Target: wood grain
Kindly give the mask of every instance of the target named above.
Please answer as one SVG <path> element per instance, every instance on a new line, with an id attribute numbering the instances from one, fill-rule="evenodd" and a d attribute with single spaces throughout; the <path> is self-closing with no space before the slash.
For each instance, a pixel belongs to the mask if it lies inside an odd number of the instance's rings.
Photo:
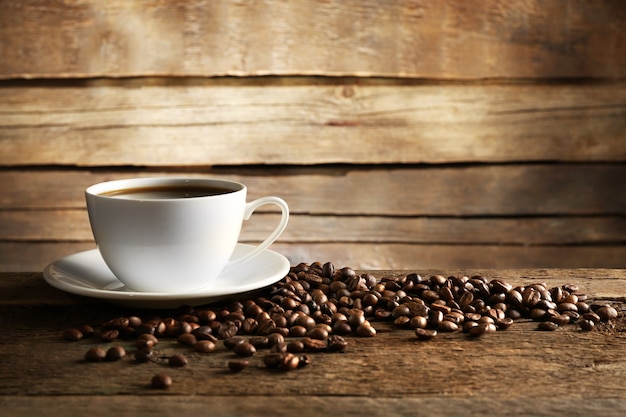
<path id="1" fill-rule="evenodd" d="M 0 77 L 120 77 L 154 75 L 174 76 L 269 75 L 291 75 L 295 74 L 381 76 L 431 78 L 487 78 L 624 77 L 626 73 L 626 9 L 620 0 L 599 0 L 590 2 L 553 0 L 509 1 L 450 0 L 431 2 L 425 0 L 271 1 L 242 2 L 236 1 L 215 2 L 204 0 L 186 2 L 122 1 L 29 1 L 0 2 Z"/>
<path id="2" fill-rule="evenodd" d="M 198 79 L 161 79 L 95 80 L 66 84 L 4 84 L 0 88 L 0 165 L 159 166 L 205 166 L 209 165 L 373 163 L 378 164 L 543 161 L 626 161 L 626 142 L 622 139 L 626 124 L 626 82 L 592 83 L 434 84 L 388 80 L 366 80 L 344 79 L 325 81 L 280 78 L 275 80 L 249 79 L 231 81 Z"/>
<path id="3" fill-rule="evenodd" d="M 61 402 L 57 396 L 21 396 L 11 395 L 0 397 L 0 406 L 14 417 L 30 417 L 35 409 L 40 416 L 71 416 L 78 410 L 89 409 L 92 417 L 110 416 L 110 409 L 120 410 L 138 417 L 150 417 L 160 413 L 169 415 L 179 413 L 183 409 L 194 415 L 203 413 L 210 407 L 213 416 L 227 416 L 244 415 L 252 417 L 265 417 L 268 409 L 272 409 L 272 415 L 278 417 L 291 417 L 296 412 L 303 417 L 325 415 L 360 415 L 365 409 L 371 417 L 403 417 L 437 415 L 445 412 L 449 415 L 464 416 L 471 412 L 477 415 L 516 415 L 550 417 L 560 417 L 565 411 L 569 417 L 586 417 L 596 415 L 621 417 L 626 405 L 626 400 L 619 398 L 534 398 L 486 395 L 479 398 L 461 398 L 435 394 L 399 398 L 395 396 L 349 396 L 293 395 L 281 395 L 279 408 L 275 397 L 247 396 L 244 400 L 236 401 L 229 395 L 208 397 L 182 394 L 178 395 L 160 396 L 154 401 L 146 401 L 146 396 L 134 396 L 66 395 Z"/>
<path id="4" fill-rule="evenodd" d="M 251 365 L 239 375 L 225 371 L 226 362 L 236 357 L 221 345 L 210 355 L 195 354 L 175 341 L 162 340 L 157 349 L 164 355 L 185 352 L 191 363 L 183 369 L 165 368 L 153 363 L 136 365 L 130 359 L 109 363 L 86 363 L 81 359 L 88 348 L 95 345 L 111 346 L 94 340 L 67 342 L 60 337 L 65 328 L 85 324 L 98 325 L 108 319 L 122 315 L 150 315 L 156 312 L 119 307 L 82 298 L 72 298 L 48 286 L 37 273 L 0 275 L 0 358 L 12 358 L 0 361 L 0 406 L 12 415 L 31 415 L 41 407 L 43 416 L 75 415 L 77 410 L 93 409 L 96 417 L 115 410 L 142 416 L 176 412 L 203 413 L 210 406 L 212 415 L 267 415 L 267 408 L 275 415 L 357 415 L 366 410 L 373 416 L 456 415 L 512 415 L 545 416 L 584 416 L 594 413 L 610 416 L 621 416 L 625 405 L 622 380 L 618 376 L 626 371 L 623 354 L 626 344 L 620 320 L 615 327 L 583 333 L 574 326 L 565 326 L 554 332 L 537 332 L 535 323 L 523 320 L 515 323 L 506 331 L 472 340 L 460 333 L 441 333 L 430 342 L 418 342 L 412 331 L 397 328 L 390 324 L 375 323 L 379 331 L 374 338 L 349 337 L 345 354 L 312 354 L 309 367 L 286 373 L 269 372 L 261 363 L 261 354 L 251 358 Z M 515 286 L 543 282 L 549 287 L 574 283 L 591 301 L 616 305 L 622 313 L 626 283 L 626 269 L 509 269 L 491 270 L 462 268 L 400 271 L 367 271 L 378 277 L 416 272 L 426 276 L 437 273 L 446 275 L 479 274 L 491 279 L 502 278 Z M 150 390 L 147 385 L 153 374 L 164 371 L 170 373 L 175 382 L 167 392 Z M 132 341 L 118 341 L 121 345 L 132 351 Z M 167 317 L 174 312 L 159 311 L 159 316 Z"/>
<path id="5" fill-rule="evenodd" d="M 85 209 L 84 189 L 92 184 L 108 180 L 132 177 L 161 176 L 217 177 L 244 182 L 248 187 L 248 199 L 252 199 L 267 195 L 278 195 L 286 200 L 293 214 L 332 215 L 426 216 L 473 216 L 624 215 L 626 211 L 626 194 L 623 185 L 626 174 L 626 164 L 515 164 L 511 165 L 439 166 L 258 167 L 252 168 L 238 167 L 188 170 L 184 169 L 104 169 L 100 170 L 18 169 L 0 170 L 0 210 Z"/>
<path id="6" fill-rule="evenodd" d="M 419 268 L 497 268 L 516 267 L 555 268 L 560 267 L 583 268 L 599 267 L 614 268 L 624 268 L 626 261 L 626 248 L 623 244 L 583 245 L 540 245 L 534 246 L 515 244 L 506 245 L 498 244 L 448 244 L 434 243 L 422 244 L 400 243 L 343 242 L 337 243 L 332 241 L 291 243 L 279 241 L 269 248 L 285 255 L 292 265 L 302 262 L 330 260 L 341 266 L 349 266 L 362 269 Z M 80 251 L 94 249 L 95 245 L 90 242 L 59 242 L 5 241 L 0 243 L 0 271 L 9 272 L 42 271 L 46 265 L 60 258 Z"/>
<path id="7" fill-rule="evenodd" d="M 413 217 L 306 215 L 292 214 L 287 228 L 281 236 L 279 241 L 293 243 L 340 242 L 399 243 L 498 244 L 538 245 L 547 244 L 610 244 L 622 243 L 626 234 L 626 219 L 622 216 L 590 217 L 541 217 L 501 218 Z M 0 210 L 0 241 L 92 241 L 93 239 L 86 210 Z M 279 214 L 259 213 L 253 216 L 251 220 L 244 222 L 240 242 L 260 242 L 272 232 L 280 219 Z"/>

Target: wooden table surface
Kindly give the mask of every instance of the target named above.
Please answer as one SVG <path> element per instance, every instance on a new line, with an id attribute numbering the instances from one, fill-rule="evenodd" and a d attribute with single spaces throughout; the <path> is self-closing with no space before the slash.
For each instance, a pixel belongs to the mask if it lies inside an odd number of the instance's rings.
<path id="1" fill-rule="evenodd" d="M 249 359 L 250 365 L 240 373 L 230 372 L 225 363 L 237 357 L 219 341 L 214 353 L 199 354 L 173 340 L 160 340 L 160 355 L 183 352 L 190 361 L 186 367 L 174 368 L 151 362 L 138 365 L 130 356 L 115 362 L 89 363 L 82 358 L 91 346 L 121 345 L 132 353 L 134 342 L 130 339 L 105 344 L 96 337 L 73 342 L 64 340 L 62 334 L 66 328 L 87 324 L 98 325 L 113 317 L 156 313 L 66 294 L 49 286 L 39 273 L 0 273 L 0 415 L 5 416 L 47 416 L 132 414 L 136 416 L 171 415 L 247 415 L 256 416 L 371 415 L 375 416 L 484 415 L 513 416 L 566 415 L 570 416 L 619 415 L 626 413 L 626 343 L 621 308 L 626 292 L 626 270 L 608 269 L 583 269 L 569 270 L 543 269 L 534 270 L 429 271 L 368 271 L 378 278 L 415 272 L 423 276 L 438 273 L 446 276 L 479 274 L 491 279 L 500 278 L 516 286 L 542 282 L 549 287 L 574 284 L 593 301 L 613 304 L 621 314 L 618 318 L 589 332 L 584 332 L 576 325 L 568 325 L 553 331 L 537 331 L 537 322 L 522 318 L 506 330 L 473 338 L 462 332 L 441 333 L 431 341 L 418 341 L 413 330 L 400 328 L 389 322 L 373 322 L 378 333 L 373 337 L 346 336 L 348 344 L 344 353 L 309 353 L 309 366 L 291 371 L 277 372 L 264 367 L 262 351 Z M 165 390 L 150 388 L 150 380 L 157 372 L 167 372 L 173 379 L 172 387 Z"/>

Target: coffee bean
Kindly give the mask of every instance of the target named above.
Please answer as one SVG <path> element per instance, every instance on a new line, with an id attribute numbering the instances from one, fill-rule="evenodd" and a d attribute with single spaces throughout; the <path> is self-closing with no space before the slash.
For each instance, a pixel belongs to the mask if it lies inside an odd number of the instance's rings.
<path id="1" fill-rule="evenodd" d="M 474 321 L 466 321 L 463 325 L 462 329 L 463 331 L 463 332 L 467 333 L 474 327 L 478 326 L 479 324 L 478 322 Z"/>
<path id="2" fill-rule="evenodd" d="M 495 323 L 498 329 L 502 330 L 506 330 L 507 329 L 512 325 L 514 321 L 512 318 L 508 317 L 503 317 L 505 318 L 499 318 Z"/>
<path id="3" fill-rule="evenodd" d="M 266 367 L 271 368 L 278 368 L 283 360 L 285 353 L 281 352 L 270 352 L 265 355 L 263 360 Z"/>
<path id="4" fill-rule="evenodd" d="M 192 333 L 196 338 L 198 341 L 203 340 L 209 340 L 215 343 L 218 339 L 211 333 L 213 332 L 211 327 L 207 325 L 203 325 L 205 326 L 200 326 L 192 331 Z"/>
<path id="5" fill-rule="evenodd" d="M 103 361 L 106 357 L 106 352 L 103 348 L 99 347 L 91 347 L 86 353 L 84 357 L 85 360 L 91 362 L 98 362 Z"/>
<path id="6" fill-rule="evenodd" d="M 133 355 L 136 362 L 140 363 L 144 363 L 149 361 L 152 360 L 154 355 L 152 351 L 148 351 L 138 350 Z"/>
<path id="7" fill-rule="evenodd" d="M 332 335 L 328 337 L 327 346 L 327 350 L 330 352 L 341 352 L 345 351 L 346 347 L 347 347 L 348 343 L 345 338 L 339 335 Z"/>
<path id="8" fill-rule="evenodd" d="M 565 314 L 560 314 L 550 318 L 550 321 L 557 324 L 558 326 L 562 326 L 567 325 L 570 321 L 571 319 L 569 315 Z"/>
<path id="9" fill-rule="evenodd" d="M 75 328 L 67 328 L 63 333 L 63 339 L 70 341 L 79 341 L 79 340 L 83 339 L 84 335 L 79 329 Z"/>
<path id="10" fill-rule="evenodd" d="M 310 357 L 308 355 L 304 354 L 298 356 L 298 368 L 301 368 L 307 366 L 311 363 Z"/>
<path id="11" fill-rule="evenodd" d="M 228 362 L 228 368 L 233 372 L 238 373 L 244 370 L 249 364 L 249 362 L 245 360 L 232 360 Z"/>
<path id="12" fill-rule="evenodd" d="M 417 328 L 416 330 L 415 328 L 415 333 L 418 339 L 421 340 L 427 341 L 432 339 L 437 335 L 437 331 L 433 329 L 429 329 Z"/>
<path id="13" fill-rule="evenodd" d="M 475 326 L 470 328 L 467 333 L 473 337 L 479 337 L 490 333 L 494 333 L 498 330 L 495 324 L 487 322 L 480 322 Z"/>
<path id="14" fill-rule="evenodd" d="M 304 352 L 305 348 L 304 343 L 300 340 L 295 340 L 288 343 L 287 344 L 287 352 L 294 353 L 299 353 Z"/>
<path id="15" fill-rule="evenodd" d="M 176 367 L 183 367 L 187 365 L 188 361 L 186 357 L 182 354 L 176 354 L 169 357 L 168 362 L 169 366 Z"/>
<path id="16" fill-rule="evenodd" d="M 376 330 L 370 323 L 366 321 L 357 327 L 356 332 L 357 335 L 361 337 L 372 337 L 376 335 Z"/>
<path id="17" fill-rule="evenodd" d="M 352 333 L 352 329 L 347 320 L 341 320 L 334 323 L 332 331 L 335 334 L 342 335 L 346 335 Z"/>
<path id="18" fill-rule="evenodd" d="M 164 373 L 161 373 L 154 375 L 151 380 L 151 385 L 153 388 L 160 389 L 165 389 L 169 388 L 172 384 L 172 378 L 168 375 Z"/>
<path id="19" fill-rule="evenodd" d="M 578 311 L 578 308 L 575 303 L 567 302 L 563 302 L 559 304 L 558 303 L 557 310 L 558 312 L 562 313 L 566 311 Z"/>
<path id="20" fill-rule="evenodd" d="M 92 326 L 85 324 L 80 326 L 79 325 L 78 330 L 84 335 L 82 336 L 86 338 L 93 337 L 95 333 L 95 332 Z"/>
<path id="21" fill-rule="evenodd" d="M 245 342 L 245 338 L 240 336 L 232 336 L 223 340 L 223 343 L 225 347 L 232 350 L 235 346 L 244 342 Z"/>
<path id="22" fill-rule="evenodd" d="M 416 316 L 412 317 L 409 323 L 409 327 L 413 329 L 422 328 L 422 329 L 426 328 L 428 324 L 428 320 L 426 317 L 422 316 Z"/>
<path id="23" fill-rule="evenodd" d="M 177 337 L 177 341 L 182 344 L 190 346 L 194 346 L 197 341 L 196 337 L 193 334 L 189 333 L 183 333 Z"/>
<path id="24" fill-rule="evenodd" d="M 459 328 L 458 324 L 448 320 L 444 320 L 439 323 L 437 329 L 443 332 L 454 332 L 458 330 Z"/>
<path id="25" fill-rule="evenodd" d="M 503 294 L 507 293 L 512 289 L 512 285 L 500 279 L 495 279 L 490 282 L 492 290 L 495 293 L 503 293 Z"/>
<path id="26" fill-rule="evenodd" d="M 124 328 L 129 326 L 130 322 L 128 318 L 126 317 L 118 317 L 113 319 L 109 320 L 102 324 L 102 329 L 109 330 L 121 330 Z"/>
<path id="27" fill-rule="evenodd" d="M 215 351 L 216 347 L 215 343 L 209 340 L 201 340 L 196 342 L 193 346 L 195 352 L 202 353 L 209 353 Z"/>
<path id="28" fill-rule="evenodd" d="M 607 322 L 618 317 L 618 313 L 616 309 L 610 306 L 604 306 L 595 311 L 598 316 L 599 316 L 601 321 L 603 322 Z"/>
<path id="29" fill-rule="evenodd" d="M 108 361 L 116 361 L 121 359 L 126 356 L 126 352 L 124 348 L 120 346 L 113 346 L 106 351 L 105 359 Z"/>
<path id="30" fill-rule="evenodd" d="M 281 342 L 272 346 L 270 349 L 271 352 L 276 352 L 283 353 L 287 352 L 287 343 L 283 342 Z"/>
<path id="31" fill-rule="evenodd" d="M 279 364 L 279 367 L 283 370 L 288 371 L 296 369 L 300 366 L 300 357 L 296 355 L 289 353 L 284 353 Z"/>
<path id="32" fill-rule="evenodd" d="M 553 331 L 558 329 L 559 327 L 560 326 L 556 323 L 551 321 L 547 321 L 543 322 L 540 322 L 537 327 L 537 330 L 546 331 Z"/>
<path id="33" fill-rule="evenodd" d="M 233 321 L 224 321 L 220 326 L 218 330 L 218 334 L 220 338 L 225 339 L 227 339 L 236 335 L 239 330 L 239 328 L 235 322 Z"/>
<path id="34" fill-rule="evenodd" d="M 600 315 L 595 312 L 589 312 L 582 315 L 583 319 L 588 320 L 594 323 L 595 324 L 599 323 L 601 320 Z"/>
<path id="35" fill-rule="evenodd" d="M 104 342 L 112 342 L 114 341 L 118 338 L 119 334 L 119 330 L 111 329 L 113 330 L 106 330 L 101 333 L 101 340 Z"/>
<path id="36" fill-rule="evenodd" d="M 305 337 L 300 340 L 304 345 L 305 351 L 314 352 L 318 352 L 325 351 L 328 346 L 328 342 L 323 340 L 308 338 L 310 337 Z"/>
<path id="37" fill-rule="evenodd" d="M 327 330 L 323 328 L 317 327 L 315 327 L 306 332 L 306 336 L 311 338 L 313 339 L 324 340 L 328 339 L 329 334 Z"/>
<path id="38" fill-rule="evenodd" d="M 253 356 L 256 352 L 256 348 L 251 343 L 247 342 L 243 342 L 238 344 L 233 348 L 233 352 L 239 356 L 246 357 Z"/>
<path id="39" fill-rule="evenodd" d="M 250 343 L 258 350 L 270 347 L 269 344 L 269 338 L 264 336 L 259 336 L 257 337 L 252 337 L 247 341 Z"/>
<path id="40" fill-rule="evenodd" d="M 591 331 L 594 329 L 595 325 L 594 321 L 588 320 L 589 319 L 584 319 L 580 321 L 579 325 L 582 331 Z"/>

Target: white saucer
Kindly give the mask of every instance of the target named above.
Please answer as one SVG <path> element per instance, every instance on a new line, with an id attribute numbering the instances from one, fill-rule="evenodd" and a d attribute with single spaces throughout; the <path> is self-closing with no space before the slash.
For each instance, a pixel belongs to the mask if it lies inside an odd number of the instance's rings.
<path id="1" fill-rule="evenodd" d="M 173 294 L 138 292 L 128 289 L 116 278 L 106 265 L 98 250 L 95 249 L 70 255 L 57 260 L 46 267 L 43 272 L 44 279 L 55 288 L 77 295 L 103 299 L 130 306 L 146 308 L 174 308 L 183 305 L 197 306 L 214 302 L 232 295 L 256 290 L 270 285 L 280 280 L 288 274 L 290 267 L 289 261 L 282 255 L 270 250 L 265 250 L 250 260 L 225 272 L 217 278 L 220 283 L 188 293 Z M 238 244 L 233 255 L 234 258 L 244 255 L 256 247 L 248 244 Z"/>

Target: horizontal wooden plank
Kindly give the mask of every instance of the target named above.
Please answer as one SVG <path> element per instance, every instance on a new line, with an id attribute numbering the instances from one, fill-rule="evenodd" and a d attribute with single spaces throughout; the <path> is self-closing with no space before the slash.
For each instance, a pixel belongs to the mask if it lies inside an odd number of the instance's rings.
<path id="1" fill-rule="evenodd" d="M 426 166 L 391 167 L 387 166 L 353 167 L 286 167 L 202 169 L 138 170 L 129 169 L 113 170 L 59 170 L 54 168 L 37 170 L 0 170 L 0 209 L 81 209 L 85 207 L 84 190 L 87 186 L 102 181 L 129 177 L 162 176 L 218 177 L 244 182 L 249 188 L 249 200 L 266 195 L 278 195 L 286 200 L 293 214 L 313 214 L 405 216 L 469 216 L 624 215 L 626 211 L 626 196 L 623 185 L 626 178 L 626 164 L 531 164 L 524 165 Z"/>
<path id="2" fill-rule="evenodd" d="M 490 244 L 524 244 L 528 245 L 613 243 L 621 244 L 626 242 L 626 216 L 602 217 L 544 217 L 510 218 L 390 217 L 365 216 L 291 215 L 287 229 L 280 237 L 280 241 L 293 243 L 338 242 L 403 243 Z M 86 210 L 0 210 L 0 241 L 93 241 Z M 245 242 L 259 242 L 269 235 L 279 221 L 279 215 L 259 213 L 244 223 L 240 241 Z"/>
<path id="3" fill-rule="evenodd" d="M 360 269 L 391 269 L 440 268 L 508 268 L 623 268 L 626 264 L 626 245 L 586 246 L 512 246 L 490 245 L 447 245 L 435 244 L 415 245 L 411 244 L 343 243 L 328 244 L 324 243 L 291 245 L 287 243 L 275 243 L 272 248 L 288 257 L 292 263 L 307 262 L 318 260 L 330 260 L 339 265 L 355 266 Z"/>
<path id="4" fill-rule="evenodd" d="M 113 0 L 104 3 L 93 0 L 75 2 L 30 0 L 17 2 L 0 2 L 0 77 L 59 77 L 173 75 L 180 76 L 319 74 L 324 75 L 371 75 L 427 78 L 564 77 L 626 77 L 626 10 L 620 0 L 598 0 L 587 2 L 572 0 L 517 0 L 504 2 L 496 0 L 395 1 L 377 0 L 302 0 L 279 2 L 267 0 L 251 2 L 198 0 L 186 2 L 166 2 Z"/>
<path id="5" fill-rule="evenodd" d="M 278 417 L 291 416 L 296 412 L 301 416 L 331 415 L 341 409 L 342 415 L 356 415 L 364 409 L 368 410 L 368 415 L 384 417 L 414 415 L 416 409 L 420 410 L 421 415 L 431 415 L 445 412 L 449 415 L 463 415 L 469 410 L 481 415 L 509 413 L 513 415 L 538 416 L 544 417 L 561 416 L 564 410 L 568 410 L 567 415 L 571 417 L 585 417 L 591 415 L 614 416 L 619 417 L 626 406 L 626 400 L 618 398 L 606 398 L 596 397 L 589 399 L 576 398 L 558 399 L 535 398 L 531 401 L 525 398 L 485 395 L 485 400 L 478 401 L 474 398 L 420 395 L 397 398 L 380 394 L 371 396 L 303 395 L 293 395 L 281 394 L 281 406 L 272 414 Z M 63 402 L 56 396 L 38 396 L 4 396 L 0 402 L 9 415 L 18 417 L 32 415 L 33 410 L 46 409 L 42 416 L 63 416 L 72 415 L 77 408 L 82 409 L 94 407 L 93 416 L 107 416 L 106 408 L 120 410 L 136 416 L 151 416 L 157 413 L 180 413 L 181 408 L 193 414 L 204 412 L 210 402 L 213 415 L 222 416 L 235 415 L 264 416 L 268 408 L 276 409 L 276 399 L 270 396 L 246 396 L 246 401 L 233 401 L 232 396 L 196 395 L 192 396 L 180 395 L 171 395 L 159 396 L 158 400 L 146 402 L 146 396 L 63 395 Z"/>
<path id="6" fill-rule="evenodd" d="M 69 84 L 2 84 L 0 88 L 0 165 L 63 165 L 104 166 L 119 165 L 178 166 L 237 165 L 243 164 L 420 163 L 543 161 L 626 161 L 626 82 L 557 84 L 429 84 L 383 80 L 342 79 L 329 82 L 295 79 L 222 81 L 212 80 L 133 79 L 129 80 L 97 80 Z"/>
<path id="7" fill-rule="evenodd" d="M 622 416 L 624 407 L 623 381 L 618 377 L 626 371 L 623 316 L 590 332 L 581 332 L 576 325 L 563 326 L 554 332 L 538 332 L 536 322 L 517 320 L 508 330 L 470 340 L 465 334 L 441 332 L 431 342 L 418 342 L 411 330 L 372 320 L 379 331 L 375 337 L 346 336 L 348 346 L 343 354 L 307 353 L 311 360 L 310 366 L 291 372 L 269 372 L 261 362 L 263 350 L 248 359 L 251 365 L 239 374 L 225 373 L 225 363 L 235 357 L 220 341 L 213 353 L 200 355 L 170 338 L 163 337 L 155 349 L 160 357 L 183 352 L 189 359 L 188 367 L 164 368 L 154 363 L 135 364 L 129 356 L 121 361 L 91 364 L 80 360 L 88 349 L 96 345 L 111 347 L 95 338 L 71 343 L 60 338 L 64 329 L 84 324 L 98 325 L 114 317 L 133 315 L 144 317 L 154 315 L 153 311 L 124 308 L 83 298 L 71 297 L 47 285 L 39 274 L 0 274 L 0 326 L 3 338 L 0 347 L 0 366 L 0 408 L 11 416 L 71 416 L 84 409 L 93 409 L 93 416 L 111 415 L 111 411 L 136 416 L 181 414 L 204 415 L 209 405 L 213 416 L 265 416 L 270 409 L 273 416 L 363 415 L 386 417 L 433 415 L 564 416 Z M 424 277 L 437 272 L 445 275 L 480 274 L 488 278 L 501 278 L 515 286 L 543 282 L 549 287 L 574 284 L 595 303 L 612 303 L 622 314 L 626 279 L 626 270 L 602 269 L 569 270 L 534 269 L 470 270 L 418 270 Z M 151 390 L 146 387 L 153 374 L 164 371 L 171 375 L 174 382 L 167 392 Z M 113 342 L 131 352 L 135 349 L 133 339 Z M 388 274 L 381 271 L 367 271 L 380 278 Z M 164 310 L 159 315 L 166 318 L 175 312 Z M 400 275 L 408 271 L 388 271 L 390 275 Z"/>
<path id="8" fill-rule="evenodd" d="M 338 266 L 349 266 L 360 269 L 381 269 L 448 268 L 529 268 L 626 268 L 626 246 L 622 245 L 565 246 L 477 245 L 410 244 L 406 243 L 385 244 L 371 243 L 305 243 L 291 244 L 280 241 L 272 245 L 271 249 L 284 254 L 293 265 L 301 262 L 332 261 Z M 41 271 L 49 263 L 59 258 L 79 251 L 93 249 L 96 245 L 86 242 L 0 242 L 0 272 L 14 271 L 19 272 Z"/>
<path id="9" fill-rule="evenodd" d="M 277 408 L 276 398 L 272 396 L 260 396 L 246 397 L 246 401 L 234 401 L 231 395 L 221 396 L 173 395 L 161 396 L 155 401 L 146 401 L 145 396 L 64 395 L 61 402 L 58 396 L 26 396 L 8 395 L 0 398 L 0 404 L 9 415 L 17 417 L 30 417 L 34 410 L 46 410 L 39 416 L 70 416 L 77 410 L 89 409 L 92 417 L 108 417 L 112 408 L 137 417 L 151 417 L 156 414 L 178 414 L 182 409 L 191 414 L 200 414 L 206 411 L 207 403 L 211 404 L 212 414 L 217 416 L 244 415 L 251 417 L 264 417 L 270 408 L 274 417 L 290 417 L 296 414 L 302 417 L 313 417 L 321 415 L 335 415 L 339 411 L 344 415 L 359 415 L 365 409 L 370 417 L 397 417 L 417 415 L 415 410 L 419 410 L 419 415 L 467 415 L 468 411 L 481 415 L 523 415 L 529 417 L 561 417 L 566 410 L 568 417 L 587 417 L 591 415 L 601 415 L 605 417 L 621 417 L 622 410 L 626 409 L 626 400 L 619 398 L 569 398 L 565 399 L 541 398 L 497 397 L 486 395 L 479 401 L 473 398 L 428 395 L 395 397 L 378 395 L 369 396 L 280 395 L 280 407 Z"/>

